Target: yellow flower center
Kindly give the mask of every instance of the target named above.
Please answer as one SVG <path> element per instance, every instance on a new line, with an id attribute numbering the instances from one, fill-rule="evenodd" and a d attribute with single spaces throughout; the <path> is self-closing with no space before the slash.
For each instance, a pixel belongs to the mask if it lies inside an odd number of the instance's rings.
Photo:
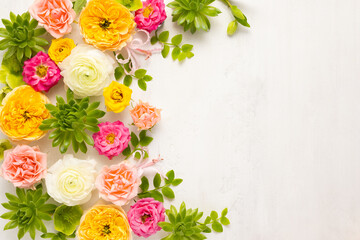
<path id="1" fill-rule="evenodd" d="M 124 98 L 122 91 L 118 89 L 114 89 L 112 92 L 111 98 L 115 101 L 119 101 L 119 102 L 123 101 L 123 96 Z"/>
<path id="2" fill-rule="evenodd" d="M 110 227 L 107 223 L 107 225 L 105 225 L 102 231 L 103 235 L 107 235 L 111 233 Z"/>
<path id="3" fill-rule="evenodd" d="M 105 29 L 109 28 L 109 27 L 111 23 L 110 21 L 106 19 L 102 19 L 99 24 L 101 28 Z"/>
<path id="4" fill-rule="evenodd" d="M 48 67 L 49 66 L 39 65 L 36 69 L 36 75 L 40 77 L 41 78 L 45 77 L 47 73 Z"/>
<path id="5" fill-rule="evenodd" d="M 116 136 L 115 135 L 114 133 L 111 133 L 106 136 L 106 140 L 107 140 L 109 144 L 113 144 Z"/>
<path id="6" fill-rule="evenodd" d="M 63 48 L 61 47 L 59 50 L 59 52 L 63 52 Z"/>
<path id="7" fill-rule="evenodd" d="M 24 117 L 25 121 L 31 118 L 31 116 L 29 112 L 27 111 L 25 111 L 22 116 Z"/>
<path id="8" fill-rule="evenodd" d="M 142 223 L 145 223 L 148 218 L 152 216 L 149 216 L 151 215 L 145 214 L 141 217 Z"/>
<path id="9" fill-rule="evenodd" d="M 143 16 L 146 18 L 148 18 L 153 11 L 153 9 L 151 5 L 149 5 L 144 9 L 143 13 Z"/>

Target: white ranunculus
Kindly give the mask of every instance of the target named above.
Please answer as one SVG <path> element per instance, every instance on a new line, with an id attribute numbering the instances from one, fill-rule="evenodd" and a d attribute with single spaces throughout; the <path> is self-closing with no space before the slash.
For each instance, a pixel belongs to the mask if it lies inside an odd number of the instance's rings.
<path id="1" fill-rule="evenodd" d="M 93 160 L 80 160 L 76 158 L 71 155 L 64 155 L 63 159 L 58 160 L 52 167 L 48 169 L 48 172 L 45 178 L 46 185 L 48 193 L 53 199 L 68 206 L 73 206 L 83 204 L 87 202 L 91 199 L 91 193 L 94 188 L 94 185 L 96 177 L 96 169 L 95 171 L 96 162 Z"/>
<path id="2" fill-rule="evenodd" d="M 108 86 L 112 80 L 114 73 L 114 66 L 115 60 L 111 57 L 103 52 L 89 45 L 84 44 L 80 44 L 72 50 L 70 55 L 61 63 L 59 65 L 61 69 L 61 74 L 64 78 L 64 82 L 78 97 L 97 96 L 102 95 L 103 91 L 103 88 Z"/>

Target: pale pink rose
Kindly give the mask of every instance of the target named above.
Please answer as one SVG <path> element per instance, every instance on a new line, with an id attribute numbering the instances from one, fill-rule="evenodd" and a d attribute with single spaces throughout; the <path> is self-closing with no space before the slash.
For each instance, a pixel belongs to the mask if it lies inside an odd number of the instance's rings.
<path id="1" fill-rule="evenodd" d="M 40 25 L 44 27 L 53 37 L 58 38 L 62 37 L 66 34 L 70 33 L 72 29 L 71 24 L 74 20 L 76 16 L 75 12 L 72 8 L 73 5 L 71 0 L 35 0 L 33 4 L 30 6 L 29 11 L 32 17 L 38 21 Z"/>
<path id="2" fill-rule="evenodd" d="M 138 193 L 138 189 L 140 185 L 140 176 L 142 173 L 141 169 L 140 172 L 137 167 L 125 161 L 119 164 L 110 166 L 111 167 L 105 166 L 101 171 L 96 180 L 95 185 L 99 192 L 100 197 L 107 201 L 111 202 L 116 205 L 122 206 L 128 203 L 132 198 L 136 197 Z"/>
<path id="3" fill-rule="evenodd" d="M 157 123 L 161 120 L 161 109 L 158 109 L 149 105 L 150 104 L 146 102 L 142 102 L 141 99 L 138 104 L 131 110 L 130 111 L 131 116 L 135 125 L 136 126 L 141 130 L 147 130 L 151 128 Z"/>
<path id="4" fill-rule="evenodd" d="M 12 150 L 6 150 L 4 153 L 4 161 L 1 167 L 1 176 L 5 179 L 13 183 L 15 187 L 24 188 L 33 188 L 36 183 L 40 182 L 42 178 L 44 178 L 47 172 L 47 154 L 40 152 L 39 147 L 32 147 L 25 145 L 19 145 Z"/>

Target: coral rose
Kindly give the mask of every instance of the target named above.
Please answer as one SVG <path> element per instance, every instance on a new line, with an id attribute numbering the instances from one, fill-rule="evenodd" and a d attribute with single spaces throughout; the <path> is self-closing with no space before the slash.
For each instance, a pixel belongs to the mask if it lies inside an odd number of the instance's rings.
<path id="1" fill-rule="evenodd" d="M 5 150 L 4 161 L 1 167 L 1 174 L 3 178 L 13 183 L 15 187 L 24 188 L 34 188 L 34 184 L 40 182 L 42 178 L 44 178 L 47 172 L 47 154 L 40 152 L 39 147 L 32 147 L 25 145 L 19 145 L 12 150 Z"/>
<path id="2" fill-rule="evenodd" d="M 136 126 L 141 130 L 147 130 L 151 128 L 157 123 L 161 120 L 161 109 L 158 109 L 149 105 L 149 103 L 143 102 L 140 100 L 138 104 L 131 110 L 130 111 L 131 116 L 135 125 Z"/>
<path id="3" fill-rule="evenodd" d="M 24 67 L 22 75 L 23 75 L 23 80 L 37 91 L 44 91 L 48 92 L 53 86 L 55 86 L 62 77 L 60 73 L 60 70 L 53 60 L 52 61 L 48 55 L 40 50 L 33 58 L 29 59 L 24 62 Z"/>
<path id="4" fill-rule="evenodd" d="M 137 26 L 138 29 L 142 29 L 147 31 L 150 33 L 155 30 L 159 27 L 159 25 L 163 23 L 167 17 L 165 10 L 165 5 L 163 0 L 146 0 L 143 4 L 143 8 L 136 11 L 134 21 L 136 22 Z"/>
<path id="5" fill-rule="evenodd" d="M 45 104 L 50 103 L 49 99 L 44 94 L 37 92 L 30 86 L 21 86 L 14 89 L 3 99 L 2 106 L 0 109 L 0 130 L 6 135 L 14 141 L 18 141 L 22 140 L 31 141 L 37 140 L 44 136 L 45 132 L 39 129 L 39 127 L 43 120 L 48 119 L 50 115 L 49 111 L 45 108 Z"/>
<path id="6" fill-rule="evenodd" d="M 60 38 L 58 39 L 53 39 L 50 47 L 48 51 L 48 53 L 51 59 L 57 63 L 61 62 L 67 57 L 71 54 L 72 49 L 76 47 L 76 46 L 73 40 L 69 38 Z"/>
<path id="7" fill-rule="evenodd" d="M 165 221 L 165 209 L 162 203 L 151 198 L 145 198 L 139 200 L 133 205 L 131 207 L 127 214 L 130 226 L 134 233 L 138 236 L 147 238 L 152 235 L 161 230 L 161 229 L 158 225 L 159 222 Z"/>
<path id="8" fill-rule="evenodd" d="M 99 190 L 100 197 L 117 205 L 122 206 L 128 203 L 128 201 L 137 196 L 140 183 L 139 177 L 141 174 L 136 167 L 125 161 L 119 164 L 110 166 L 104 166 L 102 170 L 98 176 L 95 183 L 96 188 Z"/>
<path id="9" fill-rule="evenodd" d="M 107 111 L 112 111 L 116 113 L 118 113 L 124 110 L 129 104 L 131 99 L 132 91 L 131 89 L 123 84 L 119 83 L 115 81 L 112 81 L 112 82 L 108 87 L 104 88 L 103 94 L 105 99 L 105 104 L 107 108 Z"/>
<path id="10" fill-rule="evenodd" d="M 111 159 L 116 156 L 120 155 L 123 151 L 123 150 L 127 148 L 130 140 L 130 132 L 128 128 L 124 126 L 124 125 L 121 121 L 117 121 L 113 123 L 109 122 L 100 123 L 98 126 L 101 130 L 98 132 L 93 134 L 94 144 L 94 148 L 98 151 L 100 155 L 104 155 Z"/>
<path id="11" fill-rule="evenodd" d="M 72 29 L 71 24 L 74 20 L 76 16 L 76 12 L 72 9 L 73 5 L 71 0 L 35 0 L 33 4 L 30 6 L 29 11 L 32 17 L 38 21 L 40 25 L 44 27 L 54 38 L 58 38 L 62 37 L 66 34 L 70 33 Z"/>
<path id="12" fill-rule="evenodd" d="M 81 13 L 79 21 L 82 36 L 86 42 L 102 50 L 109 50 L 114 51 L 119 50 L 125 46 L 128 41 L 130 41 L 136 25 L 132 13 L 124 6 L 113 0 L 90 0 Z"/>
<path id="13" fill-rule="evenodd" d="M 112 205 L 98 205 L 93 207 L 83 215 L 78 229 L 77 234 L 79 240 L 131 240 L 132 238 L 130 229 L 126 214 L 122 208 L 118 206 Z"/>

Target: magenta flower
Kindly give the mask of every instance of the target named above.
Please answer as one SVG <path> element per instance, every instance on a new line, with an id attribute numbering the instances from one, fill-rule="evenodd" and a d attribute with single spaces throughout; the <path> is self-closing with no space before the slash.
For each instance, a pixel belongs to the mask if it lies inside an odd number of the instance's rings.
<path id="1" fill-rule="evenodd" d="M 138 29 L 142 29 L 147 31 L 150 33 L 158 28 L 165 20 L 167 18 L 165 10 L 165 5 L 163 0 L 146 0 L 143 4 L 143 8 L 136 11 L 134 21 L 136 22 L 137 26 Z"/>
<path id="2" fill-rule="evenodd" d="M 40 51 L 32 58 L 24 62 L 24 67 L 22 75 L 23 75 L 23 80 L 32 87 L 36 91 L 44 91 L 48 92 L 53 86 L 55 86 L 62 77 L 60 73 L 60 69 L 59 68 L 54 61 L 50 59 L 49 55 L 45 53 Z"/>
<path id="3" fill-rule="evenodd" d="M 130 140 L 130 133 L 128 128 L 124 126 L 124 125 L 121 121 L 117 121 L 113 123 L 109 122 L 100 123 L 99 125 L 100 131 L 93 134 L 94 144 L 95 149 L 100 153 L 98 154 L 107 156 L 110 160 L 114 157 L 122 153 L 124 149 L 128 148 L 128 143 Z"/>
<path id="4" fill-rule="evenodd" d="M 127 215 L 130 226 L 135 234 L 138 236 L 146 238 L 154 234 L 162 229 L 158 225 L 159 222 L 165 221 L 165 209 L 162 203 L 157 201 L 152 198 L 145 198 L 138 201 L 133 205 L 131 207 Z"/>

